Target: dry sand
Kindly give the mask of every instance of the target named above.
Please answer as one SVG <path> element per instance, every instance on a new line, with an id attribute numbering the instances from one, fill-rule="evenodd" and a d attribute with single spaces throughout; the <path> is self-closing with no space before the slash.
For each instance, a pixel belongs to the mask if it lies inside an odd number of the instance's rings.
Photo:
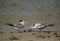
<path id="1" fill-rule="evenodd" d="M 60 41 L 60 32 L 27 32 L 19 33 L 9 32 L 11 33 L 0 32 L 0 41 Z M 11 17 L 4 16 L 6 17 L 1 16 L 3 17 L 0 16 L 0 26 L 4 26 L 6 26 L 2 24 L 9 21 L 9 24 L 11 22 L 16 23 L 13 21 L 18 19 L 19 21 L 20 18 L 23 19 L 32 19 L 30 18 L 37 20 L 37 19 L 40 20 L 44 21 L 42 20 L 46 21 L 43 19 L 47 19 L 46 20 L 50 18 L 51 17 L 46 18 L 48 17 L 44 18 L 43 16 L 43 18 L 39 17 L 40 18 L 36 17 L 30 17 L 32 18 L 28 17 L 23 17 L 23 18 L 19 17 L 15 17 L 17 16 L 13 17 L 9 16 Z M 53 15 L 51 18 L 55 18 Z M 56 20 L 58 18 L 57 16 Z M 1 28 L 2 27 L 0 27 L 0 28 Z M 5 27 L 3 27 L 3 28 L 4 28 Z M 8 30 L 7 29 L 7 31 L 8 31 Z"/>
<path id="2" fill-rule="evenodd" d="M 0 32 L 0 41 L 60 41 L 60 32 L 29 32 L 17 33 L 12 32 L 8 33 Z"/>

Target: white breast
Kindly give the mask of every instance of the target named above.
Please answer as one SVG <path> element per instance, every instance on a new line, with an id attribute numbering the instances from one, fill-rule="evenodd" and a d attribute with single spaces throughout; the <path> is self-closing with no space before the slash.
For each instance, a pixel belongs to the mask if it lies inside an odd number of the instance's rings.
<path id="1" fill-rule="evenodd" d="M 20 24 L 25 25 L 24 22 L 20 22 Z"/>
<path id="2" fill-rule="evenodd" d="M 19 29 L 20 28 L 14 27 L 15 29 Z"/>

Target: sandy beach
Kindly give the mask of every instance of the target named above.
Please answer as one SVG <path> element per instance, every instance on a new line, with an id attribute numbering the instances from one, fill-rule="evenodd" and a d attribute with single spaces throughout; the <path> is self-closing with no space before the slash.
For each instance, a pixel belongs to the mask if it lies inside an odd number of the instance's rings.
<path id="1" fill-rule="evenodd" d="M 17 33 L 12 32 L 8 33 L 0 32 L 0 41 L 60 41 L 60 32 L 29 32 Z"/>
<path id="2" fill-rule="evenodd" d="M 0 41 L 60 41 L 60 0 L 0 0 Z M 18 27 L 13 25 L 14 26 L 9 26 L 5 24 L 7 23 L 16 24 L 20 23 L 19 20 L 23 20 L 29 23 L 25 24 L 25 27 L 23 24 L 24 30 L 27 30 L 23 32 L 21 32 L 17 33 L 19 32 L 15 29 L 14 28 L 14 27 Z M 40 31 L 36 29 L 32 29 L 35 31 L 31 31 L 30 27 L 32 27 L 30 26 L 37 23 L 43 24 L 47 23 L 48 24 L 53 24 L 55 25 L 51 27 L 47 27 L 43 29 L 39 32 Z"/>

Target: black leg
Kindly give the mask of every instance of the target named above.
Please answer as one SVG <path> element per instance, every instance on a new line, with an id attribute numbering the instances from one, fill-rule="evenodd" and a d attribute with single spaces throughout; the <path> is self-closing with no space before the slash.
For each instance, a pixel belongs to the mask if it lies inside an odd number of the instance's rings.
<path id="1" fill-rule="evenodd" d="M 39 32 L 41 32 L 41 29 L 39 29 Z"/>
<path id="2" fill-rule="evenodd" d="M 21 27 L 19 30 L 21 31 L 19 31 L 21 34 L 22 30 Z"/>
<path id="3" fill-rule="evenodd" d="M 19 29 L 16 30 L 19 32 Z"/>
<path id="4" fill-rule="evenodd" d="M 40 31 L 41 33 L 41 28 Z"/>
<path id="5" fill-rule="evenodd" d="M 18 33 L 22 32 L 21 31 L 21 29 L 17 29 Z"/>

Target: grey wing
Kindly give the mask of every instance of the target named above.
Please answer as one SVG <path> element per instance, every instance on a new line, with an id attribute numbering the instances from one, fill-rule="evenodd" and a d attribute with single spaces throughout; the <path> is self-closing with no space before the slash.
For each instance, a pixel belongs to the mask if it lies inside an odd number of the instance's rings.
<path id="1" fill-rule="evenodd" d="M 16 24 L 15 27 L 22 28 L 25 26 L 21 24 Z"/>

